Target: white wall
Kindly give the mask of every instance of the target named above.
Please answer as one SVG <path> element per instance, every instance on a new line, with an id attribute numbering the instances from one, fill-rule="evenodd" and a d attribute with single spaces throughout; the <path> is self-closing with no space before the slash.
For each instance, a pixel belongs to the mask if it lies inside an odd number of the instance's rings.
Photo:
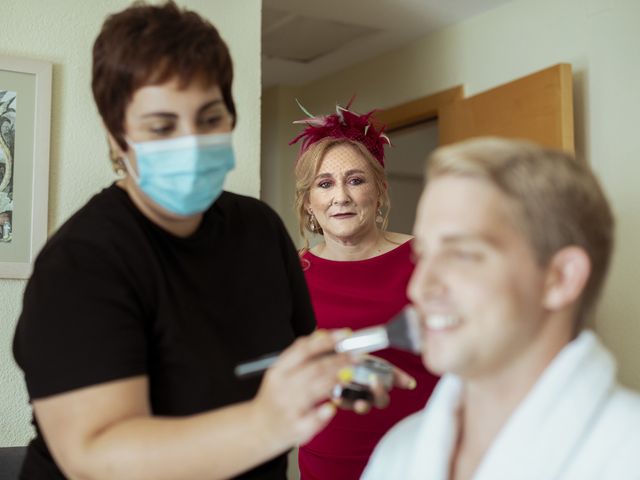
<path id="1" fill-rule="evenodd" d="M 338 101 L 344 103 L 356 92 L 355 109 L 359 111 L 392 106 L 460 84 L 465 84 L 466 95 L 472 95 L 560 62 L 572 63 L 574 75 L 574 107 L 577 155 L 586 157 L 600 176 L 612 202 L 618 221 L 616 251 L 608 284 L 595 326 L 620 361 L 620 375 L 624 383 L 640 389 L 640 294 L 640 255 L 637 250 L 640 240 L 640 191 L 637 185 L 640 174 L 640 136 L 637 132 L 640 106 L 640 65 L 636 50 L 640 42 L 640 1 L 633 0 L 519 0 L 432 34 L 410 45 L 288 92 L 298 97 L 312 113 L 329 113 Z M 295 157 L 294 151 L 282 141 L 276 158 L 264 155 L 262 163 L 289 165 Z M 265 113 L 264 129 L 285 128 L 299 115 L 274 118 Z M 293 98 L 283 98 L 282 89 L 278 92 L 280 104 L 294 104 Z M 275 207 L 285 216 L 289 207 L 274 202 Z M 265 102 L 277 92 L 272 88 L 264 93 Z"/>
<path id="2" fill-rule="evenodd" d="M 0 11 L 0 54 L 50 61 L 54 64 L 53 72 L 50 191 L 49 198 L 49 233 L 53 232 L 91 196 L 115 180 L 108 159 L 105 138 L 90 91 L 91 51 L 93 42 L 106 15 L 124 8 L 133 2 L 122 0 L 89 1 L 85 0 L 2 0 Z M 259 193 L 260 117 L 260 50 L 261 0 L 243 0 L 239 2 L 220 0 L 178 0 L 178 4 L 194 9 L 212 21 L 230 47 L 235 68 L 234 94 L 239 120 L 234 139 L 239 164 L 226 185 L 230 190 L 254 196 Z M 21 309 L 21 298 L 26 282 L 15 280 L 0 280 L 0 446 L 25 445 L 31 435 L 29 406 L 21 372 L 15 365 L 11 352 L 11 344 L 16 321 Z"/>

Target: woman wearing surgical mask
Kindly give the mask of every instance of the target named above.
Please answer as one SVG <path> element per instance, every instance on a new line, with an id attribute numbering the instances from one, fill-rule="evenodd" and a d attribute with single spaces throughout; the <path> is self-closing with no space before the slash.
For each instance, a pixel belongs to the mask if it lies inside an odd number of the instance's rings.
<path id="1" fill-rule="evenodd" d="M 337 336 L 321 332 L 299 340 L 316 326 L 297 254 L 279 218 L 260 201 L 222 191 L 225 177 L 236 164 L 230 136 L 237 118 L 231 92 L 232 66 L 227 47 L 212 24 L 172 3 L 156 6 L 137 4 L 107 18 L 93 48 L 93 94 L 108 135 L 114 168 L 123 175 L 114 184 L 95 195 L 53 235 L 40 254 L 24 295 L 24 306 L 14 338 L 14 356 L 25 374 L 37 433 L 29 447 L 21 478 L 188 479 L 241 478 L 286 479 L 286 450 L 316 434 L 333 417 L 334 407 L 327 401 L 340 371 L 352 362 L 342 355 L 319 355 L 333 350 Z M 262 379 L 238 380 L 233 373 L 237 363 L 289 347 Z"/>

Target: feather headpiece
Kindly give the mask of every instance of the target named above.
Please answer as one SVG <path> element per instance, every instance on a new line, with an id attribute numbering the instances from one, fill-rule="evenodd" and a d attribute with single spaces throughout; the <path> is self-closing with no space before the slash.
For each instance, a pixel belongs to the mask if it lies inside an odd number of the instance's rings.
<path id="1" fill-rule="evenodd" d="M 384 144 L 391 145 L 389 138 L 383 133 L 384 127 L 377 130 L 371 121 L 371 117 L 376 110 L 373 110 L 365 114 L 359 114 L 350 110 L 349 111 L 353 98 L 346 107 L 336 106 L 336 113 L 322 116 L 315 116 L 311 114 L 296 100 L 300 108 L 309 118 L 295 121 L 292 123 L 306 125 L 305 130 L 289 142 L 290 146 L 302 140 L 299 156 L 303 154 L 311 145 L 326 137 L 343 138 L 358 142 L 365 146 L 372 155 L 384 168 Z"/>

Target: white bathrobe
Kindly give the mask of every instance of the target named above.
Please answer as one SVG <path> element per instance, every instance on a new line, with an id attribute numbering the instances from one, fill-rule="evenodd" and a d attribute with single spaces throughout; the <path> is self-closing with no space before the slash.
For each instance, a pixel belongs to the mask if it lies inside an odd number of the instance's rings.
<path id="1" fill-rule="evenodd" d="M 614 359 L 593 333 L 585 331 L 559 353 L 506 423 L 486 453 L 474 475 L 474 480 L 640 480 L 640 395 L 623 388 L 616 383 L 616 368 Z M 458 429 L 457 409 L 461 399 L 462 383 L 455 375 L 445 375 L 438 384 L 425 409 L 403 420 L 385 435 L 377 446 L 361 480 L 449 480 L 450 463 L 454 448 Z"/>

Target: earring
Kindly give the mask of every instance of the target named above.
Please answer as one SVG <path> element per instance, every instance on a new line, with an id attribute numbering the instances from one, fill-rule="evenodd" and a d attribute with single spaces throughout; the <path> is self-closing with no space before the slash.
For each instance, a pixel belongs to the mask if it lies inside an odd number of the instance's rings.
<path id="1" fill-rule="evenodd" d="M 110 160 L 112 164 L 112 167 L 115 173 L 119 175 L 123 175 L 126 171 L 126 169 L 122 156 L 117 154 L 110 146 L 109 151 Z"/>
<path id="2" fill-rule="evenodd" d="M 376 223 L 383 223 L 384 219 L 383 214 L 381 208 L 378 208 L 377 213 L 377 215 L 375 219 Z"/>
<path id="3" fill-rule="evenodd" d="M 317 226 L 317 222 L 313 213 L 310 209 L 309 212 L 309 227 L 311 231 L 315 233 L 318 228 Z"/>

